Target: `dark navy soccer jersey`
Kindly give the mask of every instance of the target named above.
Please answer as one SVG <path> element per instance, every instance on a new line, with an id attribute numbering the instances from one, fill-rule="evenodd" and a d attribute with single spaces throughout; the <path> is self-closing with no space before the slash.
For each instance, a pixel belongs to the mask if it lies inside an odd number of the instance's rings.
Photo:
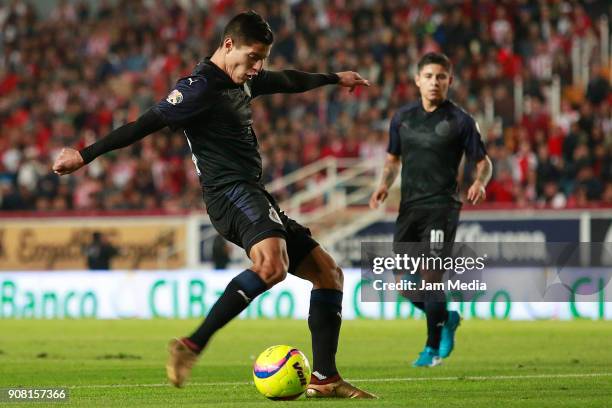
<path id="1" fill-rule="evenodd" d="M 472 117 L 448 99 L 432 112 L 425 111 L 420 101 L 404 106 L 393 116 L 390 126 L 390 136 L 388 153 L 401 157 L 402 164 L 401 185 L 401 208 L 441 203 L 460 203 L 457 182 L 458 168 L 464 151 L 468 160 L 479 161 L 485 157 L 486 153 L 477 124 Z"/>
<path id="2" fill-rule="evenodd" d="M 282 92 L 302 92 L 321 85 L 337 83 L 338 77 L 334 74 L 313 74 L 287 70 L 278 72 L 264 71 L 242 85 L 235 84 L 228 75 L 207 58 L 197 65 L 191 76 L 181 78 L 168 96 L 157 104 L 153 109 L 162 119 L 166 125 L 174 129 L 183 128 L 193 154 L 193 159 L 203 187 L 217 186 L 237 181 L 243 181 L 259 183 L 262 175 L 262 163 L 258 148 L 258 144 L 252 125 L 251 100 L 260 95 Z"/>

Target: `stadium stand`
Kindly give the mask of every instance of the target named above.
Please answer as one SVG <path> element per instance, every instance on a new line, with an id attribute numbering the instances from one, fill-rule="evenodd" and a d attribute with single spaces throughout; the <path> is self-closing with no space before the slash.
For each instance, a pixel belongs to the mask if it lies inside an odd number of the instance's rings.
<path id="1" fill-rule="evenodd" d="M 268 69 L 292 68 L 323 72 L 355 69 L 377 85 L 350 93 L 330 87 L 299 95 L 276 95 L 254 102 L 253 110 L 267 182 L 326 156 L 383 161 L 386 149 L 388 121 L 395 109 L 418 96 L 411 77 L 417 56 L 429 51 L 444 51 L 454 63 L 455 80 L 451 97 L 478 119 L 494 166 L 494 178 L 488 189 L 488 201 L 515 208 L 578 208 L 612 205 L 612 123 L 609 61 L 600 60 L 600 18 L 609 14 L 607 2 L 551 1 L 463 1 L 327 1 L 248 2 L 238 1 L 120 1 L 115 5 L 102 1 L 95 9 L 86 2 L 61 2 L 44 15 L 26 0 L 0 2 L 0 211 L 145 210 L 170 212 L 201 209 L 201 195 L 185 137 L 179 132 L 162 131 L 131 147 L 105 155 L 77 174 L 60 179 L 49 171 L 53 159 L 63 145 L 84 146 L 138 115 L 165 95 L 202 57 L 211 54 L 230 15 L 251 7 L 267 17 L 276 35 Z M 576 43 L 590 44 L 586 72 L 575 64 Z M 555 113 L 550 90 L 558 78 L 562 97 Z M 286 198 L 294 191 L 280 191 Z"/>

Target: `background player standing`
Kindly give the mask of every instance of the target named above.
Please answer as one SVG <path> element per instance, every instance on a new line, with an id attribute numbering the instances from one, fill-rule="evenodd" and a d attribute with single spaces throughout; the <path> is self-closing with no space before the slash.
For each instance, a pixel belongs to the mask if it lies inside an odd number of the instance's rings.
<path id="1" fill-rule="evenodd" d="M 288 70 L 277 72 L 262 70 L 274 39 L 269 24 L 253 11 L 237 15 L 225 27 L 222 41 L 214 54 L 197 65 L 192 75 L 180 79 L 167 97 L 136 120 L 115 130 L 104 138 L 80 151 L 64 148 L 52 168 L 58 175 L 69 174 L 108 151 L 126 146 L 166 126 L 184 129 L 203 190 L 204 199 L 212 224 L 223 237 L 244 248 L 254 265 L 234 278 L 211 309 L 201 326 L 187 338 L 173 340 L 169 347 L 170 356 L 167 365 L 167 376 L 176 387 L 182 386 L 190 374 L 192 367 L 214 333 L 243 311 L 254 298 L 285 278 L 288 272 L 313 282 L 308 323 L 312 335 L 313 377 L 306 393 L 310 397 L 373 398 L 370 394 L 342 380 L 336 367 L 335 359 L 341 322 L 343 273 L 332 258 L 310 235 L 310 231 L 285 215 L 271 195 L 266 192 L 261 181 L 262 165 L 256 137 L 252 127 L 251 100 L 263 94 L 302 92 L 332 83 L 351 88 L 370 83 L 355 72 L 341 72 L 334 74 L 317 74 Z"/>
<path id="2" fill-rule="evenodd" d="M 91 242 L 83 248 L 83 252 L 86 257 L 88 270 L 107 270 L 111 269 L 111 260 L 120 254 L 118 249 L 108 241 L 108 239 L 103 233 L 96 231 L 92 233 Z"/>
<path id="3" fill-rule="evenodd" d="M 390 126 L 390 139 L 381 183 L 370 198 L 370 208 L 376 208 L 387 198 L 389 189 L 398 175 L 401 165 L 401 200 L 394 238 L 394 242 L 424 242 L 453 243 L 456 232 L 461 204 L 458 192 L 457 176 L 463 154 L 476 163 L 475 180 L 468 190 L 467 198 L 472 204 L 476 204 L 485 198 L 485 188 L 491 176 L 492 164 L 486 153 L 477 124 L 472 117 L 447 98 L 448 91 L 453 79 L 451 62 L 443 53 L 428 53 L 418 62 L 415 80 L 421 96 L 420 100 L 400 108 L 393 117 Z M 460 322 L 459 312 L 448 311 L 444 297 L 431 297 L 418 301 L 412 300 L 413 304 L 425 313 L 427 318 L 427 340 L 425 348 L 413 364 L 418 367 L 439 365 L 442 359 L 449 356 L 454 346 L 454 336 Z M 420 276 L 427 281 L 440 281 L 441 274 L 434 271 L 421 271 Z"/>

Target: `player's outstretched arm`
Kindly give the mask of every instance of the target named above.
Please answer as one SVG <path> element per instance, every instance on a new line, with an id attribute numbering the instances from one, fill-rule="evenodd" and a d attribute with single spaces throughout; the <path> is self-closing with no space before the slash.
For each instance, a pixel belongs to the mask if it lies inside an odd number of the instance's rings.
<path id="1" fill-rule="evenodd" d="M 253 97 L 261 95 L 279 93 L 301 93 L 321 86 L 335 84 L 353 89 L 357 86 L 370 86 L 369 81 L 361 77 L 358 73 L 350 71 L 335 73 L 312 73 L 295 70 L 285 70 L 281 71 L 263 71 L 253 79 L 252 86 Z"/>
<path id="2" fill-rule="evenodd" d="M 52 169 L 57 175 L 64 175 L 72 173 L 94 160 L 97 157 L 109 151 L 125 147 L 166 126 L 160 116 L 150 109 L 146 112 L 134 122 L 131 122 L 112 131 L 105 137 L 79 151 L 72 148 L 63 148 L 54 163 Z"/>
<path id="3" fill-rule="evenodd" d="M 399 173 L 401 162 L 400 157 L 389 153 L 386 158 L 381 181 L 377 189 L 373 193 L 369 202 L 370 208 L 375 209 L 386 200 L 390 188 L 393 184 Z"/>
<path id="4" fill-rule="evenodd" d="M 486 198 L 486 186 L 490 180 L 492 175 L 492 163 L 488 156 L 486 156 L 476 163 L 476 173 L 475 180 L 468 190 L 467 197 L 468 201 L 475 205 L 482 201 Z"/>

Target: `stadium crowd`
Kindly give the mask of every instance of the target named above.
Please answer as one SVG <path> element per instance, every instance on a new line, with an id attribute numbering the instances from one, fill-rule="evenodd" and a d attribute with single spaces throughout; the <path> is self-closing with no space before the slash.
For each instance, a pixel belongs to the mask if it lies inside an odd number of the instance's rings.
<path id="1" fill-rule="evenodd" d="M 26 0 L 0 1 L 0 210 L 34 210 L 38 211 L 143 209 L 172 211 L 201 208 L 201 194 L 186 140 L 181 132 L 161 131 L 130 147 L 107 154 L 74 175 L 60 179 L 49 171 L 53 159 L 63 146 L 83 147 L 130 120 L 166 96 L 178 78 L 188 74 L 198 61 L 216 48 L 222 27 L 234 13 L 251 7 L 267 18 L 277 37 L 266 68 L 328 72 L 355 69 L 376 85 L 349 93 L 332 86 L 297 95 L 272 95 L 253 103 L 253 119 L 263 158 L 266 183 L 326 156 L 379 161 L 382 166 L 387 147 L 389 118 L 400 105 L 419 97 L 412 78 L 415 61 L 425 52 L 444 51 L 454 63 L 455 79 L 450 97 L 478 119 L 494 169 L 494 177 L 488 188 L 488 201 L 519 207 L 571 208 L 589 206 L 612 206 L 612 101 L 607 63 L 593 59 L 588 83 L 573 83 L 571 56 L 572 41 L 579 38 L 598 38 L 598 17 L 609 12 L 607 1 L 513 1 L 337 0 L 323 1 L 141 0 L 100 1 L 95 9 L 86 2 L 62 2 L 44 15 Z M 548 91 L 553 74 L 559 75 L 564 92 L 559 116 L 552 118 Z M 522 117 L 516 116 L 513 89 L 516 76 L 523 79 L 525 108 Z M 495 123 L 486 122 L 486 100 L 493 100 Z"/>

